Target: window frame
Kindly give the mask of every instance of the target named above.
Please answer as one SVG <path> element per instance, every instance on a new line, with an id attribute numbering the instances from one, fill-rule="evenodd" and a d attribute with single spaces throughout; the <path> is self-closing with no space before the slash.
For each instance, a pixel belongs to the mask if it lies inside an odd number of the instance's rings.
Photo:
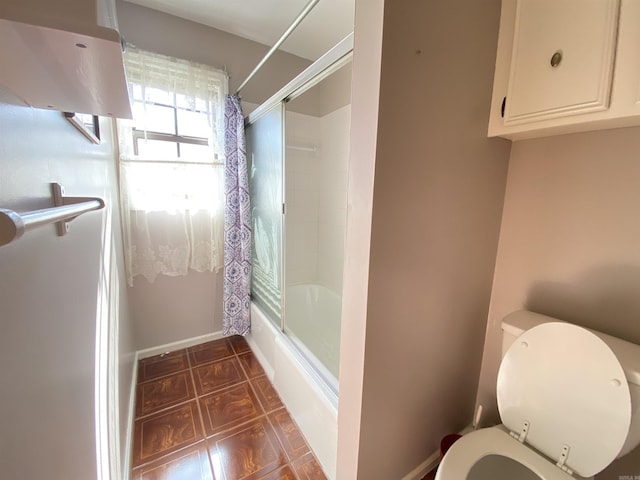
<path id="1" fill-rule="evenodd" d="M 168 133 L 151 130 L 139 129 L 132 126 L 133 148 L 134 154 L 137 158 L 139 154 L 138 140 L 145 140 L 166 141 L 164 142 L 175 144 L 177 155 L 175 159 L 162 160 L 162 162 L 183 162 L 180 149 L 180 143 L 205 146 L 211 146 L 209 142 L 210 138 L 184 135 L 178 134 L 179 125 L 178 118 L 178 111 L 194 112 L 209 115 L 210 111 L 199 109 L 190 109 L 181 107 L 176 104 L 176 93 L 163 90 L 172 96 L 173 100 L 173 105 L 155 101 L 148 101 L 144 99 L 145 86 L 138 84 L 141 88 L 143 98 L 139 99 L 134 96 L 133 103 L 140 103 L 144 106 L 149 105 L 173 109 L 173 125 L 174 133 Z M 212 161 L 192 162 L 205 165 L 219 163 L 218 154 L 214 151 Z M 137 121 L 134 117 L 133 122 Z"/>

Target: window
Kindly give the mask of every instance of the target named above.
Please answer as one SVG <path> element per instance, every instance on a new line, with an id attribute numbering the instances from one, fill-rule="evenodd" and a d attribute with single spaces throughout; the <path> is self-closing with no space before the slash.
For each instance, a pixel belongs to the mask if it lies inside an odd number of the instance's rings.
<path id="1" fill-rule="evenodd" d="M 209 103 L 197 98 L 193 110 L 185 96 L 152 88 L 147 88 L 141 85 L 133 85 L 133 114 L 137 125 L 132 128 L 134 155 L 145 158 L 174 158 L 189 159 L 196 162 L 206 162 L 217 158 L 210 159 L 209 136 L 210 127 L 208 119 L 211 114 Z"/>
<path id="2" fill-rule="evenodd" d="M 227 74 L 211 67 L 144 51 L 129 46 L 125 54 L 125 66 L 130 86 L 134 120 L 118 121 L 121 197 L 128 281 L 131 286 L 136 275 L 142 275 L 152 283 L 159 274 L 174 276 L 187 274 L 189 269 L 200 271 L 211 271 L 222 267 L 223 199 L 223 105 L 227 87 Z"/>

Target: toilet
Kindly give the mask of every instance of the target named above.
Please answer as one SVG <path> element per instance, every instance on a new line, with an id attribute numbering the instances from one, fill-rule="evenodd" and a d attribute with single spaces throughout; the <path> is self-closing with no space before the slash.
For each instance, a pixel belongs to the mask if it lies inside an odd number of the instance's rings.
<path id="1" fill-rule="evenodd" d="M 437 471 L 435 480 L 563 480 L 588 479 L 605 469 L 614 460 L 628 453 L 640 444 L 640 346 L 611 336 L 528 311 L 519 311 L 506 316 L 502 323 L 502 360 L 497 379 L 497 399 L 502 425 L 476 430 L 460 438 L 445 454 Z"/>

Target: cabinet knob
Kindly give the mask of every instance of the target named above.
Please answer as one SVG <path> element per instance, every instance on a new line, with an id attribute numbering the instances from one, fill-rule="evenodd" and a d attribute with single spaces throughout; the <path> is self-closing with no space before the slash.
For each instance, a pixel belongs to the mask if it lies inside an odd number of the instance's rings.
<path id="1" fill-rule="evenodd" d="M 550 60 L 550 64 L 553 68 L 558 67 L 561 62 L 563 57 L 563 53 L 562 50 L 557 50 L 559 51 L 554 52 Z"/>

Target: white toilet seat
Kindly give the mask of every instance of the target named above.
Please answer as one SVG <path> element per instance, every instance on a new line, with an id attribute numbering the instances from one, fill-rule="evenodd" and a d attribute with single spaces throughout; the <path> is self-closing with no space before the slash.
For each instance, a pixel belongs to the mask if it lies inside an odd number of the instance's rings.
<path id="1" fill-rule="evenodd" d="M 542 480 L 576 480 L 576 477 L 570 475 L 555 466 L 552 462 L 512 437 L 502 426 L 498 426 L 474 431 L 464 436 L 453 444 L 442 460 L 436 474 L 435 480 L 465 480 L 476 463 L 488 455 L 499 455 L 511 459 L 532 471 Z"/>
<path id="2" fill-rule="evenodd" d="M 529 446 L 555 462 L 562 459 L 566 467 L 582 477 L 590 477 L 605 469 L 620 454 L 630 430 L 632 412 L 630 391 L 623 367 L 609 346 L 597 335 L 579 326 L 560 322 L 546 322 L 524 332 L 516 339 L 503 356 L 497 379 L 497 400 L 501 421 L 505 428 L 522 435 Z"/>

